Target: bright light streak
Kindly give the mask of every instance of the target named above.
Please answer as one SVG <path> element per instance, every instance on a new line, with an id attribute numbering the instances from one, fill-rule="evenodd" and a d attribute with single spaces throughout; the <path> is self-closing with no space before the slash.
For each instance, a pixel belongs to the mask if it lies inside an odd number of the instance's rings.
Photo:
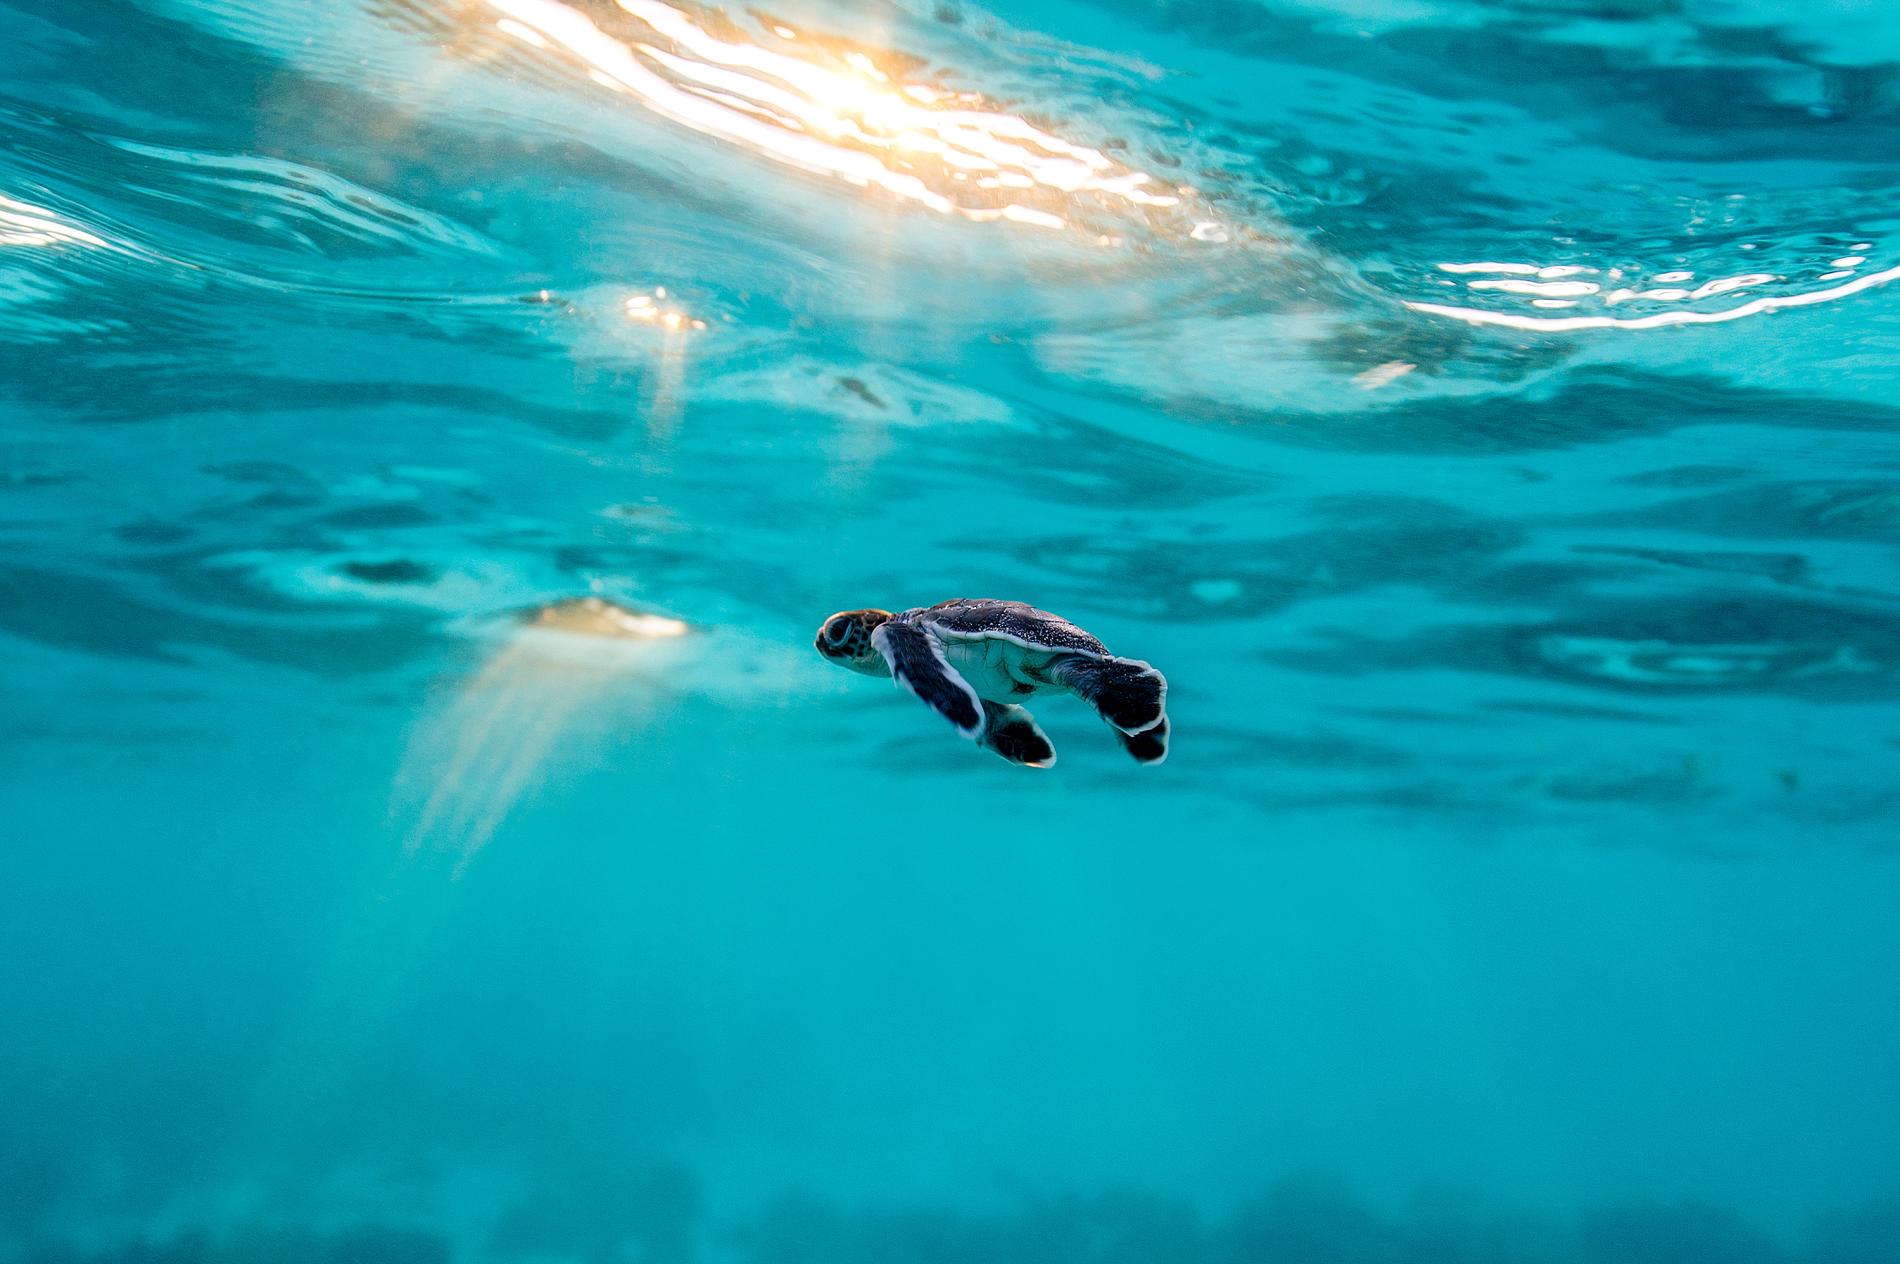
<path id="1" fill-rule="evenodd" d="M 103 239 L 66 223 L 50 210 L 0 195 L 0 246 L 29 247 L 76 245 L 104 248 L 108 245 Z"/>
<path id="2" fill-rule="evenodd" d="M 636 97 L 664 117 L 784 163 L 896 196 L 941 214 L 1062 229 L 1080 197 L 1108 207 L 1165 208 L 1180 205 L 1181 193 L 1151 189 L 1154 179 L 1090 147 L 1071 143 L 1014 115 L 983 107 L 977 97 L 915 83 L 899 83 L 873 54 L 853 48 L 840 53 L 798 39 L 790 27 L 771 28 L 784 43 L 771 46 L 713 34 L 684 10 L 658 0 L 618 0 L 619 7 L 659 38 L 655 42 L 619 38 L 562 0 L 487 0 L 508 32 L 529 43 L 573 56 L 596 83 Z"/>
<path id="3" fill-rule="evenodd" d="M 1900 279 L 1900 266 L 1860 276 L 1826 288 L 1799 293 L 1765 295 L 1722 311 L 1674 310 L 1633 317 L 1594 315 L 1543 317 L 1513 312 L 1482 310 L 1447 304 L 1411 301 L 1405 304 L 1410 310 L 1452 318 L 1474 325 L 1553 333 L 1603 329 L 1643 330 L 1676 326 L 1719 324 L 1779 310 L 1811 306 L 1841 299 Z M 1692 291 L 1684 288 L 1618 289 L 1602 296 L 1604 304 L 1613 305 L 1628 301 L 1681 302 L 1701 300 L 1779 281 L 1774 274 L 1750 273 L 1711 280 Z M 1481 280 L 1468 283 L 1468 288 L 1543 295 L 1555 301 L 1596 292 L 1597 286 L 1579 282 L 1542 283 L 1513 280 Z M 1492 272 L 1519 275 L 1538 272 L 1526 265 L 1494 264 L 1439 264 L 1440 270 L 1456 273 Z M 1694 273 L 1674 272 L 1656 276 L 1657 281 L 1691 279 Z M 1853 275 L 1850 270 L 1825 273 L 1819 280 L 1839 280 Z"/>
<path id="4" fill-rule="evenodd" d="M 598 744 L 607 732 L 622 731 L 651 719 L 652 700 L 675 660 L 669 649 L 692 631 L 686 623 L 591 596 L 552 603 L 526 613 L 505 628 L 501 645 L 474 676 L 414 728 L 398 779 L 398 788 L 427 786 L 405 846 L 411 856 L 426 848 L 452 853 L 458 877 L 545 777 L 551 759 L 571 766 L 574 752 Z"/>

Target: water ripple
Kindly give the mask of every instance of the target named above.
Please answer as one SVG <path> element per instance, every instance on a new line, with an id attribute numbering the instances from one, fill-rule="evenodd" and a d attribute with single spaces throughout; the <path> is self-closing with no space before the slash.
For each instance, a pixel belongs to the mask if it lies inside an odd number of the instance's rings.
<path id="1" fill-rule="evenodd" d="M 156 168 L 131 174 L 120 188 L 178 208 L 195 230 L 229 238 L 259 237 L 270 243 L 330 259 L 414 253 L 497 255 L 496 245 L 466 227 L 310 165 L 262 155 L 208 153 L 108 137 L 106 142 L 134 155 L 154 160 Z"/>

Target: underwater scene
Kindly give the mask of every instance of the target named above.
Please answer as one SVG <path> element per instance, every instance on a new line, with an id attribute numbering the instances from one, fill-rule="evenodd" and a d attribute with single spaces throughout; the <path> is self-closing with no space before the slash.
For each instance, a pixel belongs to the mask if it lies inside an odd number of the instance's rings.
<path id="1" fill-rule="evenodd" d="M 1880 1264 L 1900 1261 L 1900 9 L 1868 0 L 198 0 L 194 0 L 0 0 L 0 1264 Z"/>

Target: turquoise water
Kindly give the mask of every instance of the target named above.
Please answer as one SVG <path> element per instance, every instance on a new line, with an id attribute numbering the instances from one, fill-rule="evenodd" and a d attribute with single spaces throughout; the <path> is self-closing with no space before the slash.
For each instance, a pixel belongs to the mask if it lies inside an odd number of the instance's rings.
<path id="1" fill-rule="evenodd" d="M 1741 0 L 1222 0 L 1218 3 L 791 0 L 766 11 L 596 0 L 0 0 L 0 1259 L 12 1264 L 579 1262 L 591 1264 L 1855 1264 L 1900 1259 L 1900 284 L 1900 20 L 1872 5 Z M 831 610 L 989 595 L 1044 605 L 1168 673 L 1175 746 L 1164 767 L 1138 768 L 1078 703 L 1040 699 L 1058 767 L 1007 767 L 888 685 L 828 667 L 810 641 Z"/>

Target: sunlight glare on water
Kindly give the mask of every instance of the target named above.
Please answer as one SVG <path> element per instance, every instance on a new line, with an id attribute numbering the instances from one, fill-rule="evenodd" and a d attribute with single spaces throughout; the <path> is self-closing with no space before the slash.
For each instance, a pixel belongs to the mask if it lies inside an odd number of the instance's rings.
<path id="1" fill-rule="evenodd" d="M 742 39 L 722 39 L 696 24 L 690 13 L 657 0 L 618 0 L 618 7 L 678 51 L 672 53 L 638 38 L 623 42 L 561 0 L 487 0 L 505 16 L 497 26 L 541 49 L 561 48 L 580 60 L 601 87 L 633 94 L 649 107 L 706 135 L 736 142 L 774 159 L 862 187 L 874 187 L 941 213 L 1060 229 L 1069 225 L 1058 209 L 1078 192 L 1133 207 L 1174 208 L 1182 201 L 1176 193 L 1149 191 L 1153 176 L 1123 167 L 1097 149 L 1072 144 L 1015 116 L 986 109 L 975 95 L 894 79 L 861 49 L 804 39 L 792 28 L 772 24 L 777 50 Z"/>

